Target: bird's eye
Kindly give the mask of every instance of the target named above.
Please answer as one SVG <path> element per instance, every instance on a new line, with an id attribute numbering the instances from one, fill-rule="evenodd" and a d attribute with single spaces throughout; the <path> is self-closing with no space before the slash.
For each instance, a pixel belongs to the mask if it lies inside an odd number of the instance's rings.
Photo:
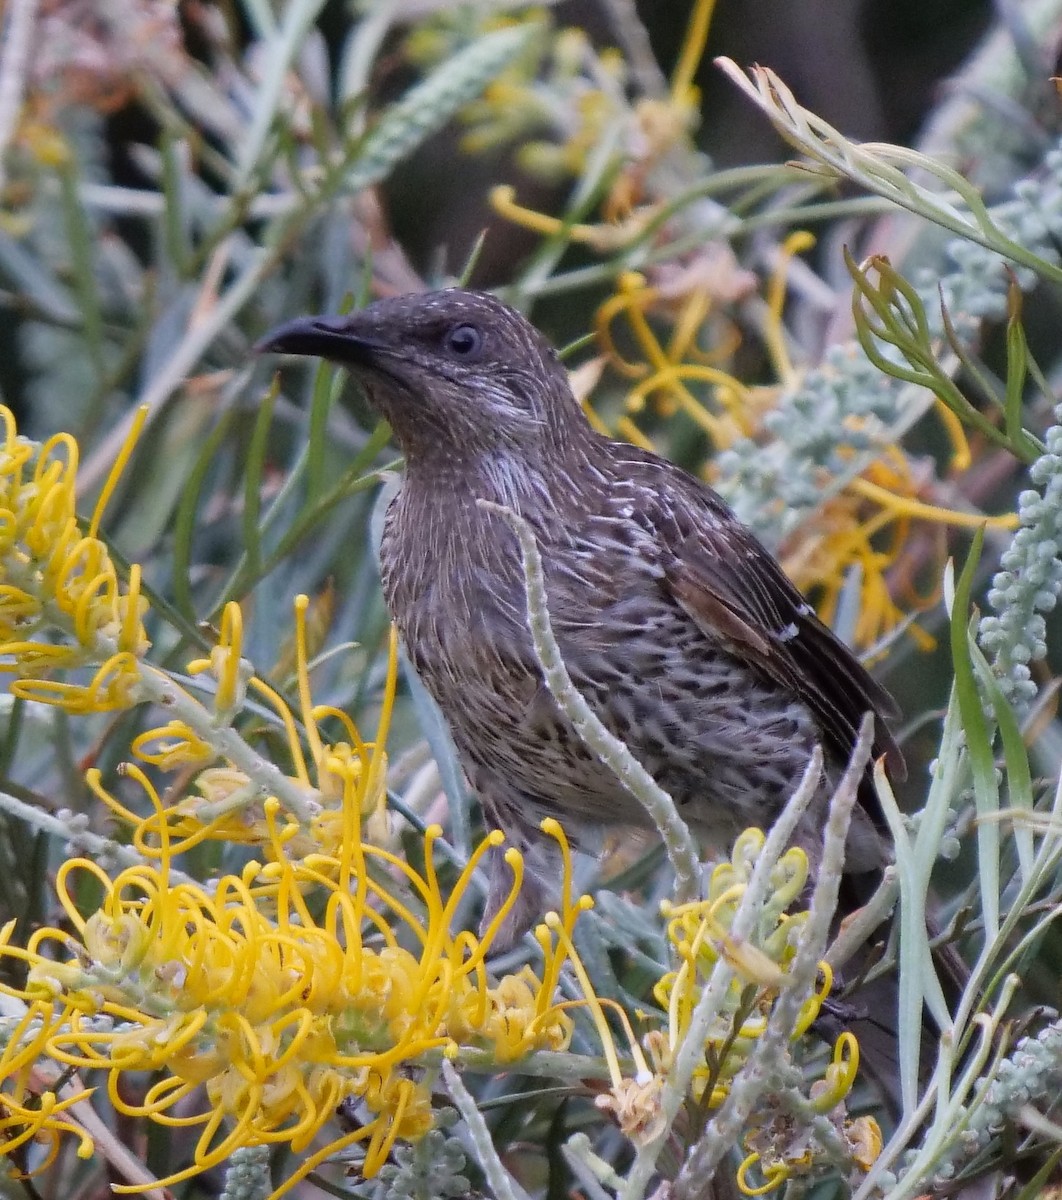
<path id="1" fill-rule="evenodd" d="M 449 329 L 445 335 L 444 342 L 445 348 L 455 356 L 467 360 L 475 359 L 483 348 L 483 335 L 476 326 L 469 324 L 459 324 Z"/>

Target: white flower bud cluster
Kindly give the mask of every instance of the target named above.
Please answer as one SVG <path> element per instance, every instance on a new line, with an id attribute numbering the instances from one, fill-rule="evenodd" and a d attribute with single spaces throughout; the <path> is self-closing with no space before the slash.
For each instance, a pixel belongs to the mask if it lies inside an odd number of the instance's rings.
<path id="1" fill-rule="evenodd" d="M 392 1160 L 380 1170 L 378 1181 L 382 1188 L 382 1200 L 418 1200 L 430 1196 L 434 1200 L 463 1197 L 471 1194 L 471 1183 L 465 1174 L 466 1156 L 460 1141 L 446 1130 L 455 1123 L 456 1114 L 453 1109 L 445 1108 L 436 1116 L 437 1126 L 415 1143 L 397 1143 L 392 1153 Z"/>
<path id="2" fill-rule="evenodd" d="M 985 615 L 980 622 L 979 642 L 991 659 L 1005 696 L 1020 709 L 1026 707 L 1036 696 L 1036 687 L 1031 675 L 1030 664 L 1045 657 L 1047 651 L 1045 614 L 1053 610 L 1062 589 L 1062 404 L 1056 410 L 1057 423 L 1046 433 L 1046 452 L 1030 467 L 1030 478 L 1037 488 L 1023 491 L 1018 499 L 1021 525 L 1001 561 L 987 598 L 994 613 Z"/>
<path id="3" fill-rule="evenodd" d="M 1055 1092 L 1062 1077 L 1062 1021 L 1055 1020 L 1036 1035 L 1021 1039 L 1010 1054 L 995 1066 L 992 1080 L 984 1094 L 983 1100 L 966 1113 L 960 1114 L 954 1125 L 962 1132 L 952 1145 L 950 1155 L 936 1164 L 931 1187 L 942 1187 L 960 1168 L 988 1146 L 999 1132 L 1024 1106 L 1048 1097 Z M 982 1088 L 976 1087 L 973 1094 L 979 1094 Z"/>
<path id="4" fill-rule="evenodd" d="M 271 1178 L 270 1159 L 271 1146 L 267 1145 L 240 1146 L 231 1154 L 226 1170 L 224 1187 L 218 1200 L 264 1200 L 273 1189 Z"/>

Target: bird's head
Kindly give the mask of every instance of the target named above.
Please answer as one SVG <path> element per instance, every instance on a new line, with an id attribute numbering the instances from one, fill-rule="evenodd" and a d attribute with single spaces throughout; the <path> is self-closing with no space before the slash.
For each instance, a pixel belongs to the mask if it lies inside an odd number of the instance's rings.
<path id="1" fill-rule="evenodd" d="M 388 420 L 411 468 L 430 463 L 472 464 L 477 458 L 511 456 L 530 462 L 570 449 L 589 434 L 589 427 L 569 388 L 566 372 L 546 339 L 520 314 L 490 295 L 456 288 L 380 300 L 348 315 L 299 318 L 278 327 L 257 345 L 256 351 L 316 356 L 345 367 L 360 381 L 372 405 Z"/>

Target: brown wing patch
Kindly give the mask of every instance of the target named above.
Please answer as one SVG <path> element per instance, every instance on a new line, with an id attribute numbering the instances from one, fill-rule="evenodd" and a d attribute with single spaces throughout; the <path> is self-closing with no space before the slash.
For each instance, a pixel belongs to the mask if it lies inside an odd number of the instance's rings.
<path id="1" fill-rule="evenodd" d="M 698 585 L 688 577 L 679 574 L 669 580 L 673 595 L 696 623 L 738 647 L 762 657 L 769 654 L 770 646 L 767 640 L 719 596 L 709 589 Z"/>
<path id="2" fill-rule="evenodd" d="M 848 757 L 854 744 L 860 720 L 867 710 L 876 714 L 874 755 L 884 755 L 895 779 L 905 777 L 904 759 L 885 721 L 898 712 L 891 696 L 871 678 L 853 654 L 819 619 L 770 554 L 743 527 L 706 524 L 683 539 L 665 572 L 665 581 L 674 598 L 708 635 L 721 640 L 762 674 L 794 692 L 814 713 L 827 740 L 842 759 Z"/>

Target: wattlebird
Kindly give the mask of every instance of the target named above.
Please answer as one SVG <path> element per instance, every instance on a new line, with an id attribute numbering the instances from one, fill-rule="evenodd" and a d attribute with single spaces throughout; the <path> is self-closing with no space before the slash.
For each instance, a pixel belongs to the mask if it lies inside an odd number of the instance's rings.
<path id="1" fill-rule="evenodd" d="M 465 772 L 486 813 L 519 847 L 535 850 L 540 818 L 553 814 L 568 827 L 646 823 L 643 808 L 583 743 L 547 688 L 528 627 L 521 553 L 509 523 L 479 499 L 509 508 L 529 522 L 541 551 L 551 624 L 572 681 L 608 729 L 625 743 L 690 824 L 720 848 L 750 824 L 768 828 L 800 781 L 816 744 L 824 753 L 823 783 L 794 835 L 815 868 L 830 791 L 848 760 L 864 713 L 876 714 L 874 750 L 899 774 L 904 763 L 887 723 L 896 706 L 842 642 L 823 624 L 771 555 L 710 487 L 658 455 L 597 433 L 582 412 L 555 351 L 524 317 L 488 294 L 452 289 L 381 300 L 346 316 L 298 318 L 272 331 L 257 350 L 321 357 L 349 369 L 391 428 L 405 457 L 405 480 L 386 513 L 380 556 L 385 599 L 416 671 L 447 719 Z M 876 871 L 889 859 L 868 778 L 849 833 L 846 866 L 852 872 Z M 531 889 L 514 927 L 531 922 L 538 902 Z M 508 888 L 501 878 L 492 889 L 496 901 Z"/>

